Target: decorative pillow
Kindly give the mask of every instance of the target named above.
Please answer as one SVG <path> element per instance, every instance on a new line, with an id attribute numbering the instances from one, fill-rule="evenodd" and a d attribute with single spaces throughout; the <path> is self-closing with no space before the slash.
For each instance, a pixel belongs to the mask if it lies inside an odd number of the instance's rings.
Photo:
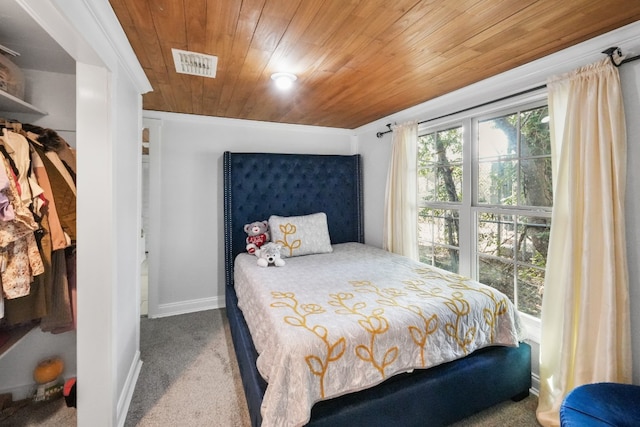
<path id="1" fill-rule="evenodd" d="M 322 212 L 313 214 L 301 216 L 284 217 L 273 215 L 269 217 L 269 225 L 271 233 L 271 241 L 282 245 L 282 255 L 288 257 L 298 256 L 312 254 L 333 252 L 328 230 L 327 219 L 326 214 Z"/>

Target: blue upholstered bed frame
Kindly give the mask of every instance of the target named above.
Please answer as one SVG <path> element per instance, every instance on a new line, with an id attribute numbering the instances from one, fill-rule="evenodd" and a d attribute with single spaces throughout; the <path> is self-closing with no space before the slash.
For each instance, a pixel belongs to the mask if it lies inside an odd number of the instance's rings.
<path id="1" fill-rule="evenodd" d="M 330 237 L 333 244 L 355 241 L 363 242 L 363 212 L 360 156 L 241 153 L 224 152 L 224 207 L 226 310 L 253 427 L 261 425 L 260 405 L 267 385 L 256 369 L 257 354 L 244 318 L 237 305 L 237 299 L 233 284 L 233 263 L 236 255 L 245 251 L 244 223 L 267 219 L 272 215 L 291 216 L 322 212 L 327 214 Z M 531 383 L 530 347 L 522 342 L 518 348 L 492 347 L 478 351 L 462 359 L 425 370 L 394 376 L 376 387 L 317 403 L 312 409 L 311 426 L 444 426 L 508 399 L 518 400 L 528 396 Z"/>

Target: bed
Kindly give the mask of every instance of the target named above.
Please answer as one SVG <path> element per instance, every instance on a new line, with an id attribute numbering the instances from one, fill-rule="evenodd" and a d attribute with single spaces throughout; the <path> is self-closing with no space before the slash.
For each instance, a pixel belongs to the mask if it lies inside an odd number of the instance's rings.
<path id="1" fill-rule="evenodd" d="M 240 153 L 224 152 L 224 207 L 226 310 L 253 427 L 262 425 L 262 404 L 268 386 L 257 366 L 258 353 L 242 311 L 239 306 L 235 286 L 236 275 L 247 276 L 235 271 L 236 259 L 249 263 L 250 255 L 246 254 L 244 224 L 276 215 L 284 217 L 309 215 L 320 212 L 324 213 L 332 247 L 343 259 L 342 248 L 360 251 L 364 240 L 363 227 L 361 167 L 359 156 Z M 380 425 L 429 426 L 447 425 L 507 399 L 519 400 L 527 396 L 531 385 L 530 348 L 525 342 L 515 346 L 484 346 L 457 360 L 439 363 L 427 369 L 405 369 L 387 376 L 380 382 L 362 390 L 337 395 L 313 404 L 308 425 L 317 426 L 363 425 L 372 426 Z M 302 268 L 296 264 L 317 256 L 284 258 L 288 264 L 277 274 Z M 273 274 L 280 267 L 268 267 Z"/>

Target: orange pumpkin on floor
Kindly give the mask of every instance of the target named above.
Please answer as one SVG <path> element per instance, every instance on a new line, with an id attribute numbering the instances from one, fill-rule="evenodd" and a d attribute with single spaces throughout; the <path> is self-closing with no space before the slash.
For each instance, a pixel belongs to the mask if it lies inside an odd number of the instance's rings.
<path id="1" fill-rule="evenodd" d="M 61 358 L 57 357 L 53 357 L 42 361 L 38 363 L 38 364 L 34 370 L 34 377 L 35 381 L 39 384 L 44 384 L 56 380 L 62 373 L 64 368 L 64 364 Z"/>

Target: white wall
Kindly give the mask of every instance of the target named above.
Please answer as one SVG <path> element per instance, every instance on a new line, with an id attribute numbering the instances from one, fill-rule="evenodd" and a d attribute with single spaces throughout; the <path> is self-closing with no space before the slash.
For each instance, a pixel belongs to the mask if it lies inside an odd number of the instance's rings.
<path id="1" fill-rule="evenodd" d="M 410 120 L 424 120 L 437 117 L 544 84 L 548 77 L 570 71 L 580 66 L 600 60 L 605 57 L 600 53 L 608 47 L 617 46 L 630 56 L 640 54 L 640 22 L 638 22 L 510 71 L 409 109 L 397 113 L 357 129 L 358 151 L 363 157 L 364 178 L 365 240 L 370 244 L 381 246 L 385 184 L 391 149 L 391 134 L 386 134 L 381 140 L 376 137 L 376 132 L 386 130 L 386 123 L 400 123 Z M 630 282 L 631 318 L 634 356 L 634 384 L 640 384 L 640 305 L 640 252 L 640 201 L 637 196 L 640 192 L 640 171 L 635 165 L 640 155 L 640 61 L 624 64 L 620 69 L 627 119 L 629 160 L 627 198 L 627 227 Z M 530 337 L 534 355 L 538 354 L 537 336 L 534 332 Z M 538 358 L 534 356 L 532 367 L 535 376 L 539 371 Z"/>
<path id="2" fill-rule="evenodd" d="M 640 261 L 640 211 L 640 171 L 637 166 L 640 158 L 640 101 L 640 60 L 621 66 L 620 75 L 623 89 L 627 130 L 627 176 L 626 221 L 631 311 L 631 326 L 634 361 L 633 362 L 633 384 L 640 384 Z"/>
<path id="3" fill-rule="evenodd" d="M 112 172 L 114 180 L 114 216 L 116 239 L 115 245 L 116 273 L 114 285 L 116 294 L 115 311 L 115 333 L 114 337 L 115 343 L 117 375 L 116 382 L 117 390 L 123 391 L 129 388 L 128 382 L 132 381 L 137 372 L 131 372 L 139 369 L 140 315 L 140 258 L 141 254 L 139 249 L 141 224 L 141 144 L 142 126 L 141 121 L 142 99 L 132 82 L 128 78 L 117 77 L 114 83 L 117 102 L 113 104 L 115 123 Z M 118 412 L 123 412 L 126 397 L 119 394 Z M 124 76 L 121 69 L 118 76 Z"/>
<path id="4" fill-rule="evenodd" d="M 159 179 L 161 220 L 159 230 L 152 229 L 149 250 L 149 316 L 156 317 L 224 306 L 223 184 L 222 159 L 224 151 L 277 152 L 331 154 L 349 154 L 353 153 L 352 132 L 347 130 L 236 120 L 144 111 L 143 117 L 161 120 L 161 137 L 159 143 L 151 135 L 150 154 L 152 162 L 160 162 L 160 176 L 150 176 L 152 183 Z M 161 152 L 159 160 L 154 154 L 154 149 Z M 150 205 L 155 206 L 158 200 L 150 200 Z"/>
<path id="5" fill-rule="evenodd" d="M 116 225 L 114 219 L 113 149 L 111 123 L 101 118 L 110 116 L 108 102 L 110 81 L 108 71 L 102 67 L 80 63 L 77 65 L 78 99 L 78 146 L 77 169 L 78 178 L 77 227 L 78 333 L 78 384 L 91 384 L 91 392 L 79 387 L 78 398 L 78 425 L 83 426 L 101 420 L 97 425 L 113 425 L 116 418 L 115 403 L 118 392 L 115 379 L 118 371 L 113 355 L 116 351 L 114 326 L 116 262 L 114 258 Z M 90 283 L 91 290 L 83 292 L 86 283 Z M 95 138 L 88 138 L 90 130 L 95 134 Z M 103 395 L 99 402 L 94 393 Z M 93 194 L 97 193 L 102 198 L 98 201 Z M 101 366 L 102 370 L 96 370 L 94 366 Z"/>

